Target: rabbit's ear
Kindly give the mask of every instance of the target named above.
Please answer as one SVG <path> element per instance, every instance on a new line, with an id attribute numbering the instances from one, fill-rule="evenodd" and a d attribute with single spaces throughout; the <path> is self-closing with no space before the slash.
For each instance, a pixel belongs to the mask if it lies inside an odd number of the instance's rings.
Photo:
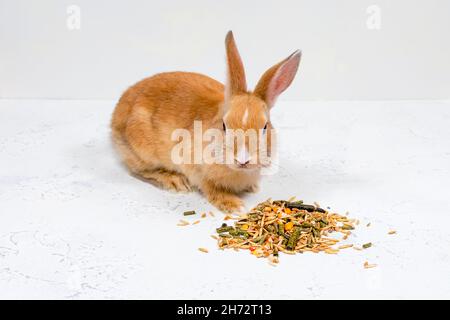
<path id="1" fill-rule="evenodd" d="M 254 94 L 263 99 L 269 107 L 273 106 L 277 98 L 292 82 L 297 72 L 301 57 L 301 51 L 297 50 L 287 58 L 269 69 L 265 72 L 259 81 L 254 91 Z"/>
<path id="2" fill-rule="evenodd" d="M 227 76 L 226 95 L 229 96 L 236 94 L 243 93 L 247 92 L 247 87 L 245 73 L 243 64 L 237 48 L 235 43 L 232 31 L 229 31 L 226 36 L 225 42 L 226 46 L 227 62 Z"/>

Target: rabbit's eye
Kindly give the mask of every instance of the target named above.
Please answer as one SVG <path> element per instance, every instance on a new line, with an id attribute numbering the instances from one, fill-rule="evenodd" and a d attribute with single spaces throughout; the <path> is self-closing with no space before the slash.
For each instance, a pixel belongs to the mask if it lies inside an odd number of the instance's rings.
<path id="1" fill-rule="evenodd" d="M 226 126 L 224 122 L 223 123 L 223 131 L 226 131 Z"/>
<path id="2" fill-rule="evenodd" d="M 266 123 L 263 129 L 264 133 L 266 131 L 268 124 Z"/>

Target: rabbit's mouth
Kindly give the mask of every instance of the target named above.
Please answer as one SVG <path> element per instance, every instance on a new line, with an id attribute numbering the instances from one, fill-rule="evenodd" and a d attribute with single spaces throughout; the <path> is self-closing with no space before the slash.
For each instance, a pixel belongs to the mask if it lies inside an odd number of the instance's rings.
<path id="1" fill-rule="evenodd" d="M 260 166 L 256 164 L 252 164 L 248 163 L 247 164 L 237 163 L 233 163 L 235 164 L 227 165 L 232 169 L 238 171 L 247 172 L 249 173 L 260 169 Z"/>

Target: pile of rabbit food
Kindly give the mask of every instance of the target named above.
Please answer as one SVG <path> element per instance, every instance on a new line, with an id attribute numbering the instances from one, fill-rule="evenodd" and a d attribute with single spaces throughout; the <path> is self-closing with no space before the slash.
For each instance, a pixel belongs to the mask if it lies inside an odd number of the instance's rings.
<path id="1" fill-rule="evenodd" d="M 289 254 L 302 253 L 308 251 L 317 253 L 322 251 L 329 254 L 336 254 L 340 249 L 351 248 L 351 244 L 334 247 L 340 240 L 328 236 L 332 233 L 342 233 L 345 241 L 358 221 L 323 209 L 316 205 L 308 205 L 300 201 L 287 201 L 283 200 L 273 201 L 269 199 L 259 204 L 248 213 L 237 218 L 232 227 L 224 223 L 217 230 L 218 235 L 217 240 L 220 248 L 247 249 L 257 257 L 267 257 L 271 263 L 278 263 L 279 251 Z"/>

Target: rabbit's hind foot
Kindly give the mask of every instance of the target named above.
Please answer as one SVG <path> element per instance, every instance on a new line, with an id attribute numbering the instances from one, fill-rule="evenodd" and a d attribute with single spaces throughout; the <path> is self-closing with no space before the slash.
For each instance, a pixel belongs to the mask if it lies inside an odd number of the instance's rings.
<path id="1" fill-rule="evenodd" d="M 175 172 L 163 169 L 158 169 L 154 170 L 147 170 L 139 172 L 139 175 L 146 179 L 148 179 L 154 182 L 159 186 L 164 189 L 165 189 L 177 192 L 189 192 L 192 190 L 189 182 L 186 176 L 180 173 Z"/>

